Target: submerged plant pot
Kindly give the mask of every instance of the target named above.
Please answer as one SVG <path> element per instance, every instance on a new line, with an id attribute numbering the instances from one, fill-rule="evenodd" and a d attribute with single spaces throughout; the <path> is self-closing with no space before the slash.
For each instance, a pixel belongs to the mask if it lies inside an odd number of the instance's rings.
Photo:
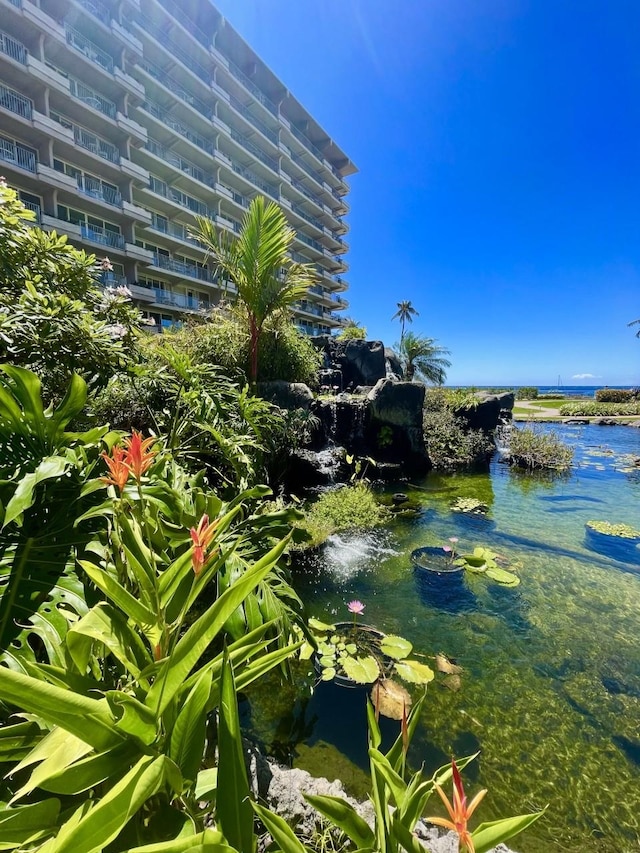
<path id="1" fill-rule="evenodd" d="M 475 609 L 476 603 L 475 597 L 465 582 L 465 567 L 453 565 L 452 558 L 439 547 L 426 546 L 412 551 L 411 558 L 414 568 L 417 589 L 421 600 L 424 604 L 454 613 L 467 611 Z"/>
<path id="2" fill-rule="evenodd" d="M 415 567 L 420 570 L 428 573 L 447 582 L 459 582 L 462 578 L 464 574 L 464 566 L 455 566 L 451 555 L 443 551 L 443 549 L 433 546 L 425 546 L 411 551 L 411 560 Z"/>
<path id="3" fill-rule="evenodd" d="M 365 655 L 368 645 L 374 650 L 374 654 L 382 669 L 393 662 L 381 652 L 379 646 L 380 641 L 384 639 L 385 633 L 372 626 L 358 623 L 355 629 L 355 639 L 353 638 L 354 628 L 352 621 L 335 623 L 335 633 L 346 638 L 348 642 L 355 642 Z M 330 683 L 352 689 L 371 689 L 371 683 L 358 683 L 343 672 L 337 671 Z M 315 653 L 313 657 L 313 664 L 316 674 L 320 677 L 324 671 L 319 654 Z"/>
<path id="4" fill-rule="evenodd" d="M 585 543 L 589 549 L 597 553 L 615 560 L 640 566 L 640 539 L 620 536 L 606 533 L 597 530 L 585 524 Z"/>

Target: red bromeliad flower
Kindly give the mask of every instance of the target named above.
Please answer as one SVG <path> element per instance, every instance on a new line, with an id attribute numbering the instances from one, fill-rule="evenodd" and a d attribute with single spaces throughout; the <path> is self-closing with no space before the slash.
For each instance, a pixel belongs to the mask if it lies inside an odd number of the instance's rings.
<path id="1" fill-rule="evenodd" d="M 436 784 L 436 789 L 449 813 L 451 820 L 436 817 L 426 818 L 429 822 L 454 831 L 458 834 L 462 848 L 467 853 L 475 853 L 475 846 L 470 832 L 467 825 L 469 819 L 487 792 L 486 788 L 479 792 L 468 807 L 461 777 L 455 761 L 452 759 L 453 787 L 453 804 L 451 804 L 440 786 Z"/>
<path id="2" fill-rule="evenodd" d="M 125 462 L 134 476 L 140 482 L 142 476 L 150 467 L 157 452 L 150 449 L 156 440 L 153 436 L 143 440 L 141 432 L 133 430 L 131 437 L 124 439 L 123 443 L 127 451 L 124 458 Z"/>
<path id="3" fill-rule="evenodd" d="M 114 485 L 122 492 L 126 483 L 130 473 L 130 469 L 125 459 L 125 451 L 121 446 L 117 445 L 112 448 L 111 455 L 104 452 L 100 454 L 105 461 L 109 469 L 110 477 L 101 477 L 101 481 L 108 485 Z"/>
<path id="4" fill-rule="evenodd" d="M 201 571 L 207 556 L 207 551 L 213 539 L 219 520 L 218 518 L 210 524 L 208 515 L 204 514 L 196 528 L 190 528 L 190 535 L 193 542 L 193 546 L 192 563 L 194 572 L 197 576 Z"/>

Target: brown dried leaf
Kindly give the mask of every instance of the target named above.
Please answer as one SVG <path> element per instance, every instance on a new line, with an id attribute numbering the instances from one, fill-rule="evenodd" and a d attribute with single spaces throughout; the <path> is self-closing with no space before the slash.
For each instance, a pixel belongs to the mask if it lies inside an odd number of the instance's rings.
<path id="1" fill-rule="evenodd" d="M 379 708 L 380 713 L 389 718 L 397 720 L 402 720 L 403 712 L 403 707 L 406 708 L 407 714 L 412 703 L 411 697 L 407 690 L 400 684 L 390 679 L 377 681 L 371 692 L 371 700 L 375 708 L 377 703 Z"/>
<path id="2" fill-rule="evenodd" d="M 438 653 L 435 657 L 436 667 L 439 672 L 447 674 L 459 674 L 463 672 L 463 668 L 454 663 L 454 662 L 443 653 Z"/>

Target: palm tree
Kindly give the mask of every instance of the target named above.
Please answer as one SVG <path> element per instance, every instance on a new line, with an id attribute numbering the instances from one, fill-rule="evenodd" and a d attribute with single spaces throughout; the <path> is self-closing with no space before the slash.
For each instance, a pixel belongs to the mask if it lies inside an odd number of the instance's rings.
<path id="1" fill-rule="evenodd" d="M 398 311 L 393 315 L 392 320 L 399 319 L 401 323 L 401 342 L 403 341 L 405 333 L 405 322 L 411 323 L 413 320 L 413 316 L 419 316 L 419 312 L 413 307 L 410 300 L 406 301 L 397 302 Z"/>
<path id="2" fill-rule="evenodd" d="M 408 332 L 400 342 L 399 349 L 401 357 L 404 363 L 406 380 L 412 381 L 416 373 L 427 381 L 436 384 L 443 384 L 446 378 L 446 368 L 450 367 L 451 363 L 445 356 L 449 355 L 449 350 L 438 345 L 434 339 Z"/>
<path id="3" fill-rule="evenodd" d="M 628 327 L 635 325 L 639 325 L 640 323 L 640 318 L 628 323 Z M 640 338 L 640 329 L 637 333 L 636 331 L 636 337 Z"/>
<path id="4" fill-rule="evenodd" d="M 288 225 L 282 209 L 274 202 L 268 202 L 262 197 L 255 197 L 244 216 L 241 230 L 237 238 L 224 234 L 218 235 L 211 220 L 201 216 L 196 217 L 197 225 L 194 235 L 204 245 L 218 272 L 236 286 L 239 300 L 246 310 L 250 344 L 249 365 L 250 381 L 255 384 L 257 376 L 259 342 L 266 320 L 276 313 L 289 308 L 304 295 L 317 278 L 310 266 L 294 262 L 288 255 L 296 233 Z"/>

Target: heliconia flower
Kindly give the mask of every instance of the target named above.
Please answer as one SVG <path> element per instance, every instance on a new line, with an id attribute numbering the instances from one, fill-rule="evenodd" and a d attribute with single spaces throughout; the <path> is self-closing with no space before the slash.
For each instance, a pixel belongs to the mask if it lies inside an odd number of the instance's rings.
<path id="1" fill-rule="evenodd" d="M 195 575 L 199 574 L 206 560 L 207 552 L 213 538 L 220 519 L 217 519 L 210 524 L 208 515 L 204 514 L 196 528 L 190 528 L 190 534 L 193 544 L 192 564 Z"/>
<path id="2" fill-rule="evenodd" d="M 362 614 L 365 608 L 364 604 L 358 600 L 354 600 L 348 603 L 347 608 L 351 613 L 356 614 Z"/>
<path id="3" fill-rule="evenodd" d="M 124 460 L 137 480 L 140 481 L 142 476 L 150 467 L 157 452 L 150 449 L 156 440 L 153 436 L 143 440 L 141 432 L 133 430 L 131 437 L 124 439 L 123 443 L 126 449 Z"/>
<path id="4" fill-rule="evenodd" d="M 449 801 L 441 787 L 436 783 L 435 787 L 445 806 L 451 819 L 433 817 L 427 818 L 428 822 L 444 827 L 457 833 L 461 846 L 467 853 L 475 853 L 475 848 L 472 836 L 468 828 L 467 822 L 487 792 L 486 788 L 479 792 L 468 806 L 461 777 L 455 761 L 452 759 L 453 787 L 453 804 Z"/>
<path id="5" fill-rule="evenodd" d="M 104 452 L 100 454 L 105 461 L 109 469 L 110 477 L 101 477 L 101 481 L 108 485 L 114 485 L 122 492 L 130 474 L 130 469 L 125 460 L 125 451 L 121 446 L 116 445 L 112 448 L 111 455 Z"/>

